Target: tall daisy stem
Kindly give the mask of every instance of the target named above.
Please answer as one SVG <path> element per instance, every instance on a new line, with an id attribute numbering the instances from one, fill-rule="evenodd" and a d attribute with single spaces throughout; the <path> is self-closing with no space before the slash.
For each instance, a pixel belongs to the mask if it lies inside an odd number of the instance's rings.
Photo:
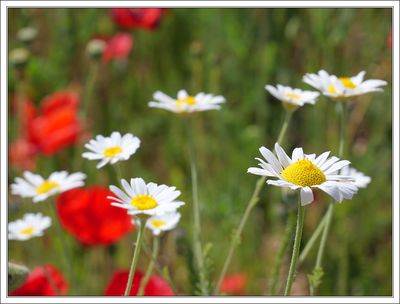
<path id="1" fill-rule="evenodd" d="M 332 218 L 334 208 L 334 204 L 333 202 L 329 204 L 328 209 L 324 218 L 326 217 L 325 224 L 323 230 L 321 239 L 318 250 L 316 262 L 313 271 L 314 274 L 319 273 L 321 274 L 321 276 L 318 280 L 318 284 L 314 287 L 313 284 L 310 284 L 310 294 L 314 295 L 315 290 L 318 286 L 322 277 L 322 259 L 324 254 L 325 249 L 327 240 L 327 237 L 329 230 Z M 340 122 L 339 127 L 340 136 L 339 143 L 339 152 L 338 154 L 339 158 L 343 157 L 344 152 L 345 140 L 345 126 L 346 116 L 344 104 L 342 102 L 338 102 L 337 105 L 339 114 L 339 118 Z"/>
<path id="2" fill-rule="evenodd" d="M 188 139 L 190 159 L 191 180 L 192 186 L 192 197 L 193 205 L 192 209 L 193 215 L 193 250 L 195 258 L 196 263 L 196 267 L 199 274 L 200 285 L 201 295 L 209 295 L 208 287 L 206 275 L 204 267 L 204 260 L 201 239 L 201 229 L 200 206 L 198 196 L 198 182 L 196 162 L 196 152 L 194 140 L 194 122 L 192 117 L 190 120 L 191 124 L 188 129 Z"/>
<path id="3" fill-rule="evenodd" d="M 299 263 L 302 263 L 308 255 L 318 238 L 321 234 L 324 229 L 328 215 L 328 213 L 326 213 L 322 219 L 312 235 L 309 240 L 304 247 L 299 257 Z"/>
<path id="4" fill-rule="evenodd" d="M 153 249 L 150 261 L 147 269 L 145 275 L 141 281 L 140 287 L 138 292 L 138 296 L 142 296 L 144 294 L 144 290 L 153 271 L 155 264 L 159 251 L 160 240 L 159 236 L 154 236 L 153 241 Z"/>
<path id="5" fill-rule="evenodd" d="M 272 281 L 271 285 L 270 292 L 271 295 L 275 295 L 278 283 L 279 276 L 281 267 L 285 254 L 287 251 L 290 241 L 292 235 L 295 227 L 295 213 L 291 212 L 287 221 L 287 224 L 284 236 L 281 245 L 277 254 L 275 258 L 275 260 L 272 273 Z"/>
<path id="6" fill-rule="evenodd" d="M 282 144 L 282 143 L 292 116 L 293 115 L 293 111 L 286 110 L 285 113 L 285 117 L 284 122 L 282 126 L 277 140 L 278 144 Z"/>
<path id="7" fill-rule="evenodd" d="M 137 264 L 139 255 L 140 254 L 142 239 L 143 239 L 143 235 L 145 223 L 139 218 L 139 228 L 136 241 L 134 245 L 135 245 L 135 247 L 130 269 L 129 275 L 125 291 L 125 296 L 129 296 L 131 290 L 133 279 Z"/>
<path id="8" fill-rule="evenodd" d="M 299 255 L 300 243 L 301 243 L 303 227 L 304 223 L 305 207 L 301 206 L 301 203 L 300 196 L 299 194 L 298 207 L 298 212 L 296 226 L 295 236 L 292 254 L 289 271 L 286 285 L 284 293 L 285 296 L 291 295 L 290 294 L 292 286 L 295 276 L 297 267 L 297 263 Z"/>
<path id="9" fill-rule="evenodd" d="M 234 252 L 236 248 L 240 243 L 242 233 L 245 225 L 252 210 L 257 204 L 259 200 L 259 194 L 265 181 L 267 177 L 261 176 L 258 180 L 255 187 L 251 197 L 247 204 L 244 214 L 240 221 L 238 228 L 234 231 L 231 242 L 229 247 L 227 256 L 224 263 L 222 270 L 218 278 L 213 294 L 216 295 L 218 294 L 227 271 L 233 256 Z M 292 116 L 292 112 L 286 111 L 285 119 L 281 128 L 278 138 L 278 143 L 281 143 L 285 135 Z"/>

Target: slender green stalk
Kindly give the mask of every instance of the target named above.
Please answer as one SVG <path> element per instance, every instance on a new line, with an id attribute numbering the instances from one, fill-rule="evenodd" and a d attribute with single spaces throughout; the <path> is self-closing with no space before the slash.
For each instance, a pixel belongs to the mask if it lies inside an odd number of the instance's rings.
<path id="1" fill-rule="evenodd" d="M 173 281 L 172 280 L 168 270 L 168 268 L 164 267 L 162 270 L 161 266 L 158 263 L 156 259 L 153 258 L 152 253 L 150 249 L 147 245 L 145 241 L 142 244 L 143 249 L 145 254 L 154 262 L 154 267 L 157 272 L 167 281 L 172 290 L 174 294 L 177 294 L 177 289 Z"/>
<path id="2" fill-rule="evenodd" d="M 198 182 L 196 162 L 196 152 L 194 140 L 194 125 L 193 118 L 190 118 L 190 122 L 191 124 L 188 128 L 188 139 L 190 159 L 191 178 L 192 190 L 192 197 L 193 205 L 192 209 L 193 215 L 193 250 L 195 258 L 196 263 L 196 267 L 199 274 L 200 283 L 200 287 L 202 295 L 209 295 L 208 287 L 206 275 L 204 265 L 204 259 L 201 240 L 201 229 L 200 206 L 198 196 Z"/>
<path id="3" fill-rule="evenodd" d="M 318 238 L 321 234 L 325 226 L 328 214 L 326 213 L 322 219 L 307 243 L 306 244 L 299 257 L 299 263 L 302 263 L 308 255 Z"/>
<path id="4" fill-rule="evenodd" d="M 154 236 L 153 239 L 153 250 L 151 258 L 147 269 L 145 275 L 141 281 L 140 287 L 138 291 L 138 296 L 142 296 L 144 292 L 144 290 L 153 271 L 154 266 L 159 252 L 160 239 L 159 236 Z"/>
<path id="5" fill-rule="evenodd" d="M 255 187 L 251 197 L 247 204 L 244 214 L 240 221 L 238 228 L 234 231 L 231 242 L 229 247 L 227 256 L 224 263 L 222 270 L 217 281 L 217 283 L 213 293 L 214 295 L 218 294 L 222 284 L 223 279 L 225 276 L 236 248 L 239 244 L 244 227 L 253 208 L 255 207 L 259 200 L 259 194 L 265 181 L 267 177 L 261 176 L 258 180 Z M 278 138 L 278 142 L 280 145 L 285 135 L 292 116 L 292 112 L 286 111 L 285 119 L 280 131 Z"/>
<path id="6" fill-rule="evenodd" d="M 131 264 L 130 269 L 129 275 L 125 291 L 125 296 L 129 296 L 131 290 L 133 279 L 137 264 L 142 242 L 145 223 L 139 218 L 139 228 L 137 236 L 137 240 L 136 240 L 134 252 Z"/>
<path id="7" fill-rule="evenodd" d="M 87 116 L 90 105 L 94 91 L 94 89 L 97 78 L 99 67 L 99 63 L 97 60 L 93 60 L 90 65 L 88 75 L 86 82 L 83 99 L 83 104 L 81 109 L 81 113 L 83 117 Z"/>
<path id="8" fill-rule="evenodd" d="M 301 243 L 303 227 L 304 223 L 305 207 L 301 206 L 301 202 L 300 195 L 299 193 L 298 208 L 297 222 L 296 225 L 295 237 L 292 254 L 288 276 L 284 294 L 286 296 L 290 295 L 291 290 L 293 282 L 295 277 L 297 265 L 297 263 L 299 255 L 300 243 Z"/>
<path id="9" fill-rule="evenodd" d="M 122 176 L 122 170 L 120 164 L 121 163 L 117 163 L 113 165 L 113 166 L 115 170 L 116 175 L 118 183 L 121 183 L 122 178 L 123 174 Z"/>
<path id="10" fill-rule="evenodd" d="M 294 230 L 295 226 L 295 218 L 294 213 L 290 213 L 287 223 L 286 229 L 278 254 L 276 255 L 272 273 L 272 282 L 270 290 L 270 295 L 275 295 L 281 267 L 285 253 L 286 252 L 289 245 L 289 242 Z"/>
<path id="11" fill-rule="evenodd" d="M 332 218 L 334 206 L 334 202 L 331 202 L 326 213 L 326 220 L 322 234 L 321 240 L 319 245 L 316 262 L 315 266 L 313 271 L 314 273 L 322 271 L 322 260 L 324 253 L 327 240 L 327 237 L 329 230 Z M 339 115 L 340 122 L 339 127 L 340 136 L 339 145 L 339 151 L 338 156 L 342 158 L 344 153 L 345 139 L 345 120 L 346 122 L 345 114 L 345 110 L 343 102 L 338 102 L 337 104 Z M 314 295 L 315 289 L 319 286 L 310 286 L 310 291 L 311 295 Z M 318 284 L 319 285 L 320 281 Z"/>
<path id="12" fill-rule="evenodd" d="M 293 111 L 286 110 L 285 113 L 285 117 L 284 122 L 282 126 L 277 140 L 278 144 L 282 144 L 282 143 L 292 116 L 293 115 Z"/>
<path id="13" fill-rule="evenodd" d="M 75 288 L 78 293 L 79 293 L 79 288 L 76 283 L 76 280 L 72 262 L 70 254 L 72 254 L 71 253 L 70 249 L 66 240 L 58 219 L 57 213 L 55 209 L 55 204 L 54 199 L 47 204 L 51 207 L 48 208 L 53 217 L 55 222 L 56 222 L 55 226 L 56 226 L 58 236 L 57 240 L 61 246 L 61 250 L 64 257 L 65 265 L 65 267 L 67 271 L 69 279 L 74 290 Z"/>
<path id="14" fill-rule="evenodd" d="M 325 246 L 330 225 L 333 212 L 334 204 L 335 203 L 330 203 L 327 211 L 326 218 L 326 223 L 324 227 L 318 252 L 316 261 L 315 268 L 320 268 L 322 263 L 322 259 L 324 252 Z"/>
<path id="15" fill-rule="evenodd" d="M 21 71 L 17 71 L 16 92 L 15 97 L 16 95 L 16 114 L 17 118 L 15 130 L 16 130 L 16 138 L 21 137 L 23 137 L 24 133 L 24 132 L 28 131 L 23 129 L 23 118 L 24 112 L 23 110 L 25 94 L 25 72 L 26 71 L 22 70 Z"/>
<path id="16" fill-rule="evenodd" d="M 247 207 L 240 222 L 238 228 L 234 232 L 227 256 L 220 275 L 215 288 L 214 292 L 215 296 L 219 292 L 223 279 L 224 278 L 236 248 L 240 242 L 242 232 L 250 214 L 250 213 L 259 200 L 259 194 L 263 185 L 265 184 L 266 177 L 262 176 L 257 180 L 256 186 L 250 199 L 247 205 Z"/>
<path id="17" fill-rule="evenodd" d="M 346 114 L 346 110 L 342 101 L 338 103 L 339 117 L 340 121 L 339 128 L 340 135 L 339 144 L 339 157 L 343 157 L 344 156 L 345 140 L 345 132 Z"/>

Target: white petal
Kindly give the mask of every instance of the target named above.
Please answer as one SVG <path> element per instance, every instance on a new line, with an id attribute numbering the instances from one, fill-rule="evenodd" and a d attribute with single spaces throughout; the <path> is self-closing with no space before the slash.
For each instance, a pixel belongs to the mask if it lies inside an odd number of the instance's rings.
<path id="1" fill-rule="evenodd" d="M 312 201 L 313 203 L 313 193 L 311 188 L 309 187 L 302 187 L 300 191 L 301 201 L 301 205 L 303 206 L 311 203 Z"/>

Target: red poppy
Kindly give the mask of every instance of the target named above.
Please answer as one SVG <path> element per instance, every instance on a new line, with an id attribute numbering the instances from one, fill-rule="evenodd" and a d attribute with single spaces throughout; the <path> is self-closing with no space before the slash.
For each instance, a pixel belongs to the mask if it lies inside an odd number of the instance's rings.
<path id="1" fill-rule="evenodd" d="M 173 296 L 174 294 L 172 290 L 166 281 L 160 277 L 152 275 L 149 280 L 145 288 L 144 293 L 145 296 Z M 129 271 L 120 271 L 116 272 L 108 285 L 105 290 L 104 295 L 109 296 L 120 296 L 124 295 L 125 290 L 129 275 Z M 139 271 L 136 271 L 134 275 L 132 286 L 130 293 L 131 296 L 137 295 L 137 294 L 143 274 Z"/>
<path id="2" fill-rule="evenodd" d="M 10 293 L 10 296 L 46 296 L 65 295 L 68 289 L 68 285 L 62 275 L 54 266 L 50 265 L 45 265 L 34 268 L 22 286 Z"/>
<path id="3" fill-rule="evenodd" d="M 246 274 L 242 273 L 237 273 L 235 274 L 229 275 L 224 277 L 221 287 L 221 291 L 226 294 L 236 295 L 240 295 L 244 293 L 245 291 L 245 287 L 247 282 L 247 278 Z"/>
<path id="4" fill-rule="evenodd" d="M 110 201 L 107 196 L 113 195 L 110 191 L 103 187 L 99 186 L 95 186 L 88 188 L 81 188 L 75 189 L 62 193 L 57 199 L 57 209 L 61 225 L 81 242 L 86 245 L 109 245 L 117 241 L 121 238 L 133 228 L 130 217 L 125 210 L 111 206 Z"/>
<path id="5" fill-rule="evenodd" d="M 392 46 L 392 32 L 391 30 L 388 34 L 387 39 L 387 44 L 388 48 L 390 48 L 391 50 Z"/>
<path id="6" fill-rule="evenodd" d="M 10 162 L 13 167 L 18 168 L 24 170 L 33 170 L 36 165 L 36 158 L 37 150 L 36 146 L 31 143 L 30 141 L 25 138 L 19 138 L 14 142 L 10 144 Z"/>
<path id="7" fill-rule="evenodd" d="M 76 95 L 70 92 L 58 92 L 45 98 L 42 104 L 42 115 L 35 117 L 30 123 L 28 130 L 29 134 L 29 138 L 33 143 L 37 145 L 39 150 L 46 155 L 51 155 L 64 148 L 69 145 L 73 144 L 77 141 L 80 131 L 80 126 L 77 109 L 79 101 Z"/>
<path id="8" fill-rule="evenodd" d="M 107 41 L 107 45 L 103 53 L 103 57 L 102 58 L 103 62 L 108 62 L 112 59 L 123 59 L 127 57 L 131 51 L 131 50 L 133 46 L 133 39 L 131 35 L 127 33 L 118 33 L 112 37 Z"/>
<path id="9" fill-rule="evenodd" d="M 112 8 L 112 15 L 115 22 L 122 27 L 127 29 L 136 28 L 153 29 L 157 27 L 161 19 L 164 9 L 160 8 Z"/>

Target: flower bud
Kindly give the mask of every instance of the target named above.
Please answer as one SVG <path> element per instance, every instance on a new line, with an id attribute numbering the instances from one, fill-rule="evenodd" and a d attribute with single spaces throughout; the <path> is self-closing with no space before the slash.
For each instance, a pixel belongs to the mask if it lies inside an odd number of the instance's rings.
<path id="1" fill-rule="evenodd" d="M 27 27 L 20 29 L 17 33 L 17 39 L 23 43 L 30 44 L 36 37 L 38 33 L 37 29 L 33 27 Z"/>
<path id="2" fill-rule="evenodd" d="M 24 68 L 28 60 L 30 55 L 28 50 L 24 48 L 18 48 L 13 50 L 12 50 L 9 55 L 10 62 L 15 68 L 20 69 Z"/>
<path id="3" fill-rule="evenodd" d="M 87 54 L 93 59 L 97 60 L 100 59 L 106 47 L 106 42 L 100 39 L 93 39 L 88 42 L 86 49 Z"/>

